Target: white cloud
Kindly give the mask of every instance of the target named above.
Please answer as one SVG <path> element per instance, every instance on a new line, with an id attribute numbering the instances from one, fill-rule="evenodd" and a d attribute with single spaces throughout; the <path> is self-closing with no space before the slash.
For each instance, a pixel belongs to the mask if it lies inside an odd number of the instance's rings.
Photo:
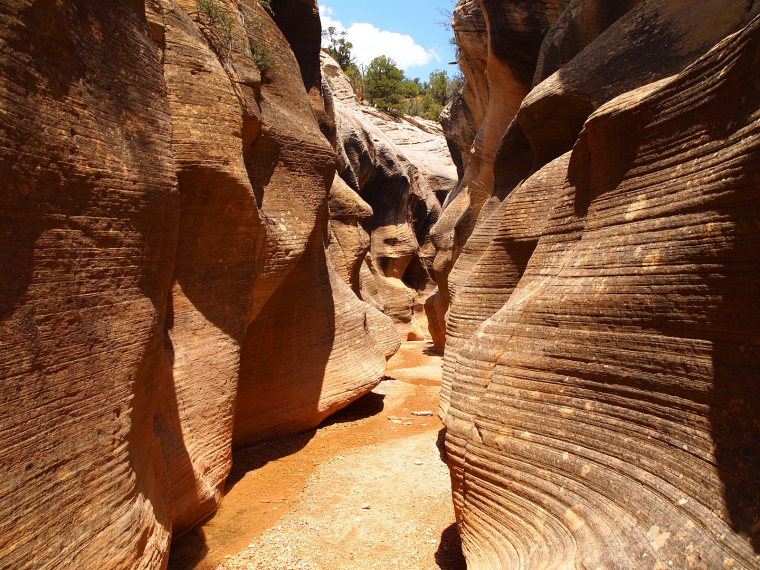
<path id="1" fill-rule="evenodd" d="M 428 50 L 416 43 L 413 36 L 382 30 L 369 23 L 354 23 L 347 27 L 340 21 L 334 18 L 334 10 L 322 4 L 319 8 L 323 29 L 334 26 L 339 33 L 343 31 L 347 33 L 346 39 L 353 44 L 352 52 L 358 64 L 368 65 L 376 56 L 386 55 L 395 61 L 399 68 L 406 70 L 412 67 L 425 66 L 434 60 L 440 61 L 438 54 L 432 49 Z"/>

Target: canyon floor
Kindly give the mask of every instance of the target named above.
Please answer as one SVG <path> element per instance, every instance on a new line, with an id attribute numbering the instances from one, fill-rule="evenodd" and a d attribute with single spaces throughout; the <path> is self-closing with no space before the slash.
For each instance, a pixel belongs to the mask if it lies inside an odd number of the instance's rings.
<path id="1" fill-rule="evenodd" d="M 389 362 L 387 378 L 371 393 L 335 415 L 316 430 L 268 442 L 237 452 L 225 499 L 217 513 L 204 524 L 176 539 L 172 547 L 169 570 L 377 570 L 465 570 L 465 565 L 455 527 L 448 470 L 441 457 L 443 427 L 436 414 L 441 378 L 440 357 L 433 354 L 430 342 L 407 342 Z"/>

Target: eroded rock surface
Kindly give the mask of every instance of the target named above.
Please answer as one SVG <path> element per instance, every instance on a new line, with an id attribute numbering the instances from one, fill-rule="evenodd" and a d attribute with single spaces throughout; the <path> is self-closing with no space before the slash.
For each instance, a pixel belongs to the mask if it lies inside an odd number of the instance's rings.
<path id="1" fill-rule="evenodd" d="M 447 283 L 448 307 L 443 399 L 454 499 L 470 569 L 619 568 L 758 569 L 760 494 L 754 484 L 760 470 L 760 449 L 757 442 L 760 316 L 750 297 L 760 281 L 757 250 L 760 206 L 760 102 L 756 70 L 760 59 L 760 25 L 748 2 L 668 1 L 622 2 L 611 11 L 594 2 L 571 2 L 545 37 L 535 75 L 537 84 L 521 103 L 494 159 L 493 187 L 481 204 L 467 204 L 447 238 L 462 234 Z"/>
<path id="2" fill-rule="evenodd" d="M 337 244 L 331 251 L 340 259 L 346 250 L 357 251 L 357 245 L 365 239 L 359 227 L 365 228 L 369 243 L 369 254 L 363 266 L 359 267 L 359 292 L 362 297 L 384 313 L 392 317 L 403 339 L 424 339 L 427 327 L 423 314 L 422 304 L 430 292 L 432 264 L 435 253 L 429 230 L 438 219 L 441 209 L 441 202 L 456 183 L 457 176 L 440 126 L 433 122 L 417 118 L 395 118 L 359 104 L 347 79 L 336 62 L 328 54 L 322 53 L 322 64 L 328 98 L 332 101 L 336 126 L 335 145 L 338 152 L 341 181 L 334 184 L 333 200 L 347 201 L 350 192 L 372 212 L 368 220 L 354 214 L 350 218 L 364 222 L 347 226 L 340 220 L 333 222 Z M 344 218 L 343 206 L 336 204 L 338 214 L 332 214 L 333 206 L 331 201 L 331 218 Z M 351 274 L 350 282 L 355 284 L 356 268 L 343 269 L 344 274 Z"/>
<path id="3" fill-rule="evenodd" d="M 440 351 L 445 343 L 445 317 L 451 302 L 449 275 L 472 231 L 479 211 L 494 190 L 494 160 L 506 130 L 513 120 L 523 99 L 529 92 L 536 60 L 539 54 L 543 33 L 559 16 L 567 0 L 494 2 L 462 1 L 456 7 L 452 24 L 461 47 L 461 60 L 466 82 L 460 95 L 454 99 L 444 115 L 444 124 L 452 154 L 462 157 L 458 166 L 463 172 L 458 188 L 447 196 L 443 213 L 431 232 L 431 240 L 437 248 L 433 268 L 438 291 L 427 300 L 426 307 L 432 338 Z"/>
<path id="4" fill-rule="evenodd" d="M 458 3 L 452 15 L 452 26 L 459 51 L 459 65 L 466 79 L 461 89 L 446 106 L 441 116 L 441 123 L 443 127 L 452 158 L 457 168 L 460 180 L 463 176 L 465 167 L 469 164 L 470 152 L 475 136 L 483 121 L 488 103 L 488 92 L 486 75 L 488 46 L 488 35 L 485 21 L 479 0 L 466 0 Z"/>
<path id="5" fill-rule="evenodd" d="M 358 271 L 367 249 L 345 249 L 341 264 L 357 269 L 341 274 L 326 251 L 331 233 L 328 206 L 337 157 L 329 139 L 330 118 L 321 95 L 318 13 L 314 2 L 272 3 L 277 19 L 257 0 L 216 0 L 226 19 L 202 13 L 194 0 L 129 1 L 109 5 L 91 0 L 64 3 L 11 0 L 0 5 L 0 162 L 2 233 L 0 237 L 2 416 L 0 420 L 1 561 L 7 568 L 160 568 L 165 564 L 170 537 L 214 512 L 230 467 L 232 446 L 309 428 L 377 385 L 398 342 L 391 320 L 357 297 Z M 347 206 L 341 221 L 349 225 L 368 211 Z"/>
<path id="6" fill-rule="evenodd" d="M 165 499 L 166 477 L 153 424 L 159 400 L 173 396 L 155 368 L 169 368 L 165 334 L 179 220 L 179 205 L 171 146 L 172 125 L 160 61 L 148 36 L 142 6 L 121 2 L 106 9 L 95 0 L 66 4 L 13 1 L 0 4 L 0 35 L 4 49 L 0 62 L 0 181 L 2 317 L 1 325 L 0 488 L 3 497 L 0 527 L 0 558 L 5 568 L 158 568 L 169 544 L 171 509 Z"/>

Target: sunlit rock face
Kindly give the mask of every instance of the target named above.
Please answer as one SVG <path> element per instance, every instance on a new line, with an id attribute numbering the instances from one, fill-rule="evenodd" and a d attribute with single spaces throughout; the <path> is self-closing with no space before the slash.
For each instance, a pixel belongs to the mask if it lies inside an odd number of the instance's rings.
<path id="1" fill-rule="evenodd" d="M 449 274 L 443 408 L 447 429 L 446 444 L 454 485 L 454 498 L 469 569 L 622 568 L 758 568 L 760 495 L 755 484 L 760 468 L 759 425 L 760 313 L 751 296 L 760 282 L 758 255 L 760 200 L 760 101 L 756 71 L 760 58 L 760 20 L 750 2 L 674 1 L 623 2 L 611 10 L 596 2 L 571 2 L 545 35 L 533 69 L 535 82 L 500 141 L 493 168 L 493 188 L 480 204 L 467 204 L 454 228 L 465 236 Z"/>
<path id="2" fill-rule="evenodd" d="M 452 25 L 458 49 L 459 65 L 466 80 L 462 88 L 451 100 L 441 113 L 441 121 L 452 157 L 456 165 L 461 180 L 465 166 L 469 163 L 470 151 L 476 134 L 483 122 L 488 103 L 487 73 L 488 35 L 485 21 L 479 0 L 469 0 L 458 3 L 452 15 Z"/>
<path id="3" fill-rule="evenodd" d="M 461 92 L 444 112 L 442 119 L 453 156 L 460 157 L 457 163 L 461 176 L 459 187 L 448 195 L 443 212 L 431 232 L 431 239 L 436 249 L 433 268 L 438 291 L 427 300 L 426 307 L 432 337 L 438 350 L 443 350 L 446 334 L 445 318 L 451 302 L 452 289 L 457 285 L 449 280 L 450 273 L 473 229 L 480 208 L 494 190 L 494 161 L 501 142 L 523 99 L 529 92 L 543 36 L 547 28 L 555 22 L 566 4 L 566 0 L 491 2 L 467 0 L 457 4 L 452 22 L 460 48 L 460 60 L 467 81 Z"/>
<path id="4" fill-rule="evenodd" d="M 598 29 L 602 24 L 597 21 L 595 34 L 589 33 L 585 38 L 593 41 L 559 71 L 537 85 L 524 100 L 500 144 L 500 157 L 488 172 L 495 182 L 490 186 L 482 186 L 482 197 L 476 201 L 457 197 L 447 204 L 439 222 L 433 229 L 432 238 L 437 247 L 436 267 L 442 307 L 449 311 L 446 323 L 446 343 L 452 357 L 464 340 L 470 337 L 475 327 L 502 305 L 503 290 L 490 296 L 484 291 L 477 299 L 466 295 L 457 301 L 457 295 L 488 245 L 504 206 L 504 200 L 521 181 L 551 160 L 571 150 L 588 115 L 602 103 L 628 90 L 677 72 L 741 24 L 747 14 L 746 7 L 739 2 L 730 10 L 722 4 L 705 2 L 696 7 L 678 9 L 677 3 L 648 2 L 641 4 L 616 21 L 607 21 L 611 28 L 599 37 Z M 569 5 L 567 11 L 549 31 L 541 51 L 545 62 L 551 50 L 547 47 L 562 42 L 575 28 L 567 24 L 567 18 L 576 15 L 598 14 L 583 3 Z M 716 23 L 708 30 L 700 30 L 697 21 L 710 16 Z M 677 44 L 671 38 L 689 29 L 695 30 L 691 36 L 682 36 Z M 448 384 L 445 380 L 443 395 L 444 406 L 448 398 Z M 449 370 L 454 358 L 447 358 L 443 367 Z M 473 157 L 478 155 L 477 147 L 473 147 Z"/>
<path id="5" fill-rule="evenodd" d="M 211 514 L 218 504 L 231 463 L 231 447 L 308 428 L 372 388 L 384 374 L 386 358 L 399 346 L 390 320 L 356 296 L 357 273 L 340 273 L 327 252 L 331 234 L 328 201 L 342 203 L 345 224 L 369 213 L 332 191 L 337 156 L 326 135 L 332 127 L 321 93 L 318 11 L 313 0 L 273 7 L 275 17 L 256 0 L 216 0 L 228 18 L 216 21 L 199 12 L 194 0 L 40 2 L 10 0 L 0 5 L 0 177 L 4 188 L 0 202 L 1 315 L 0 460 L 1 488 L 0 558 L 8 568 L 162 568 L 171 536 Z M 344 251 L 345 266 L 360 267 L 367 248 Z"/>
<path id="6" fill-rule="evenodd" d="M 338 154 L 341 189 L 335 189 L 344 196 L 350 191 L 369 208 L 370 214 L 361 225 L 365 230 L 369 244 L 369 252 L 359 274 L 359 292 L 362 297 L 393 319 L 402 339 L 416 340 L 426 338 L 427 326 L 422 304 L 433 286 L 431 275 L 435 250 L 430 238 L 430 230 L 440 215 L 442 199 L 456 186 L 456 171 L 440 126 L 436 123 L 415 117 L 397 118 L 359 104 L 348 80 L 336 62 L 328 54 L 322 53 L 322 64 L 326 90 L 332 103 L 336 126 L 335 143 Z M 365 239 L 354 232 L 355 238 L 339 240 L 341 247 L 334 250 L 339 257 L 347 246 L 353 251 L 357 239 Z"/>

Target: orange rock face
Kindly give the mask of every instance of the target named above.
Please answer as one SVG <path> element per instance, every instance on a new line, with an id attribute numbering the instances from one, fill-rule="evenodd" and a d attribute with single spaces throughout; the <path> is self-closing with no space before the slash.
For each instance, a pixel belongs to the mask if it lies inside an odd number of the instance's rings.
<path id="1" fill-rule="evenodd" d="M 372 388 L 383 376 L 387 356 L 398 348 L 390 320 L 357 297 L 351 272 L 338 272 L 326 250 L 331 233 L 327 201 L 335 173 L 335 151 L 323 133 L 330 125 L 320 94 L 318 13 L 314 2 L 289 3 L 275 20 L 256 0 L 216 0 L 229 17 L 218 19 L 198 11 L 195 0 L 154 0 L 107 5 L 91 0 L 64 3 L 11 0 L 0 5 L 0 177 L 4 190 L 0 199 L 1 320 L 0 476 L 1 484 L 0 558 L 8 568 L 161 568 L 172 536 L 214 511 L 230 468 L 232 446 L 309 428 Z M 367 250 L 345 251 L 344 264 L 359 268 Z"/>
<path id="2" fill-rule="evenodd" d="M 0 559 L 6 568 L 154 568 L 160 566 L 169 541 L 171 509 L 166 499 L 166 475 L 154 426 L 160 401 L 170 401 L 167 311 L 179 225 L 179 200 L 171 147 L 172 124 L 160 60 L 148 35 L 142 6 L 126 2 L 104 8 L 101 2 L 45 3 L 14 1 L 0 5 L 0 36 L 5 47 L 0 62 L 0 177 L 3 189 L 0 199 L 2 284 L 0 436 L 0 490 L 3 496 L 0 529 Z M 166 422 L 179 422 L 175 405 Z"/>
<path id="3" fill-rule="evenodd" d="M 441 122 L 444 129 L 452 157 L 457 167 L 460 180 L 463 176 L 464 170 L 469 163 L 470 151 L 476 134 L 482 124 L 488 102 L 487 74 L 488 32 L 479 0 L 468 0 L 458 3 L 452 15 L 452 24 L 459 52 L 459 65 L 466 80 L 460 92 L 453 96 L 441 115 Z"/>
<path id="4" fill-rule="evenodd" d="M 758 568 L 760 495 L 754 482 L 760 473 L 760 448 L 757 440 L 760 316 L 751 296 L 759 284 L 760 126 L 757 67 L 760 62 L 760 22 L 746 2 L 672 2 L 630 2 L 612 15 L 591 2 L 572 2 L 544 39 L 534 87 L 523 101 L 494 158 L 494 189 L 478 208 L 469 207 L 455 228 L 469 234 L 450 272 L 443 401 L 456 508 L 469 569 L 628 568 Z"/>
<path id="5" fill-rule="evenodd" d="M 549 0 L 538 2 L 523 0 L 513 2 L 464 0 L 456 6 L 452 23 L 461 49 L 460 59 L 467 81 L 461 92 L 444 114 L 444 124 L 452 154 L 460 157 L 462 176 L 458 188 L 447 196 L 443 212 L 431 232 L 431 239 L 436 249 L 433 269 L 438 291 L 427 300 L 426 307 L 431 335 L 437 348 L 442 351 L 445 341 L 445 317 L 450 305 L 453 285 L 448 278 L 472 231 L 479 211 L 494 189 L 494 161 L 502 140 L 522 101 L 529 91 L 536 59 L 539 53 L 542 34 L 557 18 L 567 0 Z"/>

